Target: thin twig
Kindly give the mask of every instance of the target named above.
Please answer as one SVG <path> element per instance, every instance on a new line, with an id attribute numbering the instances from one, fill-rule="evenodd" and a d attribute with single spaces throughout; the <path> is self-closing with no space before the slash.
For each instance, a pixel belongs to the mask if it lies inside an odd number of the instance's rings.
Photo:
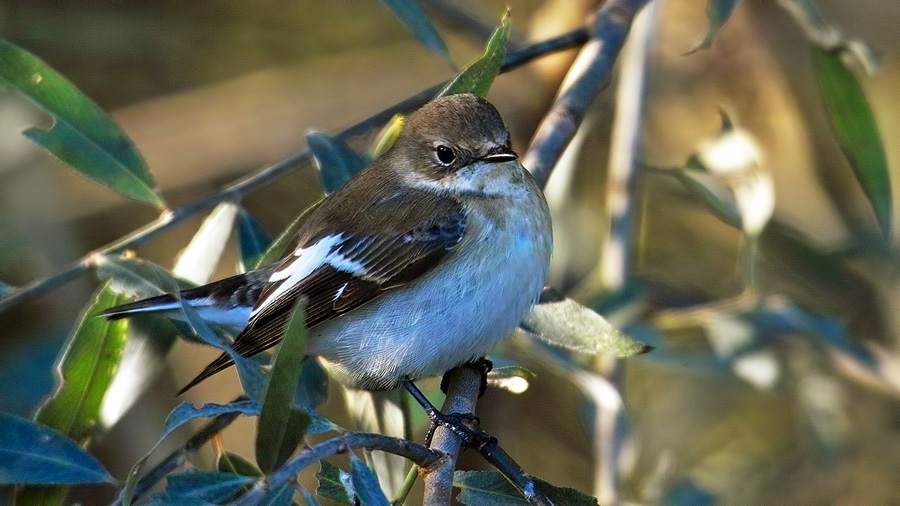
<path id="1" fill-rule="evenodd" d="M 531 171 L 541 188 L 545 186 L 554 167 L 582 121 L 590 105 L 599 92 L 609 81 L 613 65 L 623 46 L 634 16 L 650 0 L 610 0 L 596 13 L 590 25 L 591 38 L 580 51 L 567 76 L 551 109 L 542 122 L 534 136 L 530 148 L 521 163 Z"/>
<path id="2" fill-rule="evenodd" d="M 242 414 L 238 412 L 232 412 L 219 415 L 213 418 L 181 447 L 171 453 L 164 459 L 145 474 L 136 484 L 132 494 L 133 502 L 139 499 L 167 474 L 176 468 L 197 452 L 205 444 L 238 418 Z M 121 506 L 123 499 L 121 495 L 111 506 Z"/>
<path id="3" fill-rule="evenodd" d="M 165 213 L 155 221 L 110 244 L 94 250 L 58 272 L 12 290 L 0 299 L 0 313 L 27 301 L 32 300 L 75 279 L 94 266 L 93 259 L 101 255 L 117 254 L 139 246 L 166 230 L 190 217 L 208 210 L 225 201 L 238 201 L 247 194 L 281 177 L 309 160 L 311 156 L 309 150 L 304 150 L 238 180 L 216 193 L 189 205 Z M 588 38 L 587 29 L 580 28 L 565 34 L 533 44 L 507 55 L 501 72 L 507 72 L 528 63 L 536 58 L 582 45 Z M 345 139 L 364 133 L 389 120 L 394 114 L 409 111 L 429 101 L 445 86 L 446 82 L 433 86 L 339 132 L 336 137 Z"/>

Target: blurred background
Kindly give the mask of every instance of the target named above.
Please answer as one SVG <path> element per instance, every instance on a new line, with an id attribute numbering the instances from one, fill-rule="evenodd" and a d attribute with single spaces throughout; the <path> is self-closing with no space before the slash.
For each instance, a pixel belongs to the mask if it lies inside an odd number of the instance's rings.
<path id="1" fill-rule="evenodd" d="M 599 496 L 602 504 L 900 504 L 900 303 L 897 225 L 885 241 L 869 203 L 831 131 L 821 101 L 806 36 L 786 11 L 771 1 L 743 1 L 709 48 L 687 55 L 707 30 L 706 1 L 658 0 L 641 28 L 646 46 L 626 49 L 611 85 L 600 96 L 548 186 L 556 237 L 552 284 L 657 349 L 646 355 L 625 360 L 581 357 L 552 350 L 520 334 L 509 340 L 501 354 L 538 374 L 523 395 L 490 390 L 478 404 L 482 424 L 532 475 Z M 187 2 L 0 0 L 0 36 L 44 59 L 114 117 L 143 153 L 166 200 L 174 207 L 186 205 L 255 170 L 305 148 L 304 135 L 312 129 L 333 133 L 455 74 L 454 69 L 423 47 L 380 2 Z M 33 104 L 9 91 L 0 90 L 0 281 L 17 286 L 49 274 L 158 217 L 154 209 L 127 200 L 76 174 L 21 135 L 23 128 L 51 123 Z M 740 262 L 747 239 L 663 168 L 680 166 L 720 136 L 722 109 L 756 148 L 755 170 L 772 180 L 775 213 L 759 236 L 756 290 L 748 294 Z M 53 388 L 53 361 L 98 282 L 91 274 L 0 315 L 0 410 L 28 416 Z M 818 1 L 825 17 L 847 36 L 870 44 L 882 63 L 874 77 L 855 67 L 875 117 L 897 194 L 900 162 L 900 53 L 900 4 L 888 0 Z M 581 27 L 597 2 L 568 0 L 458 1 L 450 11 L 467 13 L 461 20 L 435 0 L 423 2 L 462 67 L 477 56 L 507 5 L 512 9 L 514 47 Z M 118 479 L 152 446 L 176 400 L 173 393 L 218 353 L 179 341 L 170 355 L 169 370 L 92 450 Z M 572 49 L 501 76 L 489 94 L 511 129 L 517 151 L 522 154 L 577 52 Z M 625 262 L 611 278 L 606 274 L 610 162 L 623 116 L 637 117 L 640 166 L 628 187 L 629 223 Z M 242 203 L 274 236 L 322 193 L 311 163 L 249 195 Z M 200 217 L 179 224 L 138 250 L 137 255 L 169 268 L 203 221 Z M 226 372 L 187 394 L 196 403 L 230 401 L 240 389 L 235 376 Z M 226 448 L 253 457 L 253 420 L 241 420 L 223 434 Z M 233 247 L 224 254 L 214 278 L 234 274 L 238 258 Z M 324 411 L 338 422 L 348 419 L 335 392 Z M 619 77 L 645 71 L 644 93 L 620 82 Z M 76 490 L 75 499 L 98 505 L 112 498 Z M 466 455 L 463 468 L 484 468 L 477 456 Z M 364 149 L 378 129 L 352 142 Z"/>

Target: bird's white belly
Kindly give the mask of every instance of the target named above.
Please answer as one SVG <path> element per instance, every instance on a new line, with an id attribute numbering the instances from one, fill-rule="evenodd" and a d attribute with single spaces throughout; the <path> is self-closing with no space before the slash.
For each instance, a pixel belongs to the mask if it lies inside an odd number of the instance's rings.
<path id="1" fill-rule="evenodd" d="M 378 299 L 335 320 L 324 323 L 311 330 L 309 353 L 324 357 L 340 381 L 348 385 L 372 390 L 394 388 L 405 376 L 414 379 L 439 375 L 456 366 L 485 355 L 510 334 L 539 296 L 546 276 L 550 253 L 549 228 L 517 227 L 514 222 L 503 229 L 482 230 L 463 240 L 490 241 L 490 255 L 464 244 L 439 267 L 409 285 L 388 292 Z"/>

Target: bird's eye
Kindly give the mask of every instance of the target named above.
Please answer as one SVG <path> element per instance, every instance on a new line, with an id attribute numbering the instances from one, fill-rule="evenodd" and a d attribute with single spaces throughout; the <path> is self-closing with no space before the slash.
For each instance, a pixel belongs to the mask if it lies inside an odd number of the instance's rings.
<path id="1" fill-rule="evenodd" d="M 436 147 L 436 155 L 440 163 L 444 165 L 448 165 L 452 164 L 455 159 L 455 154 L 452 149 L 444 145 L 441 145 Z"/>

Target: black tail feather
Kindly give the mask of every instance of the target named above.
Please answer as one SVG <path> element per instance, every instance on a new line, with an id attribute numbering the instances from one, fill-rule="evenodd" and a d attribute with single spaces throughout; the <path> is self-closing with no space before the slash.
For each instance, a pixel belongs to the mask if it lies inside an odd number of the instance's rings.
<path id="1" fill-rule="evenodd" d="M 122 319 L 133 315 L 133 314 L 152 307 L 175 303 L 176 301 L 175 297 L 169 294 L 157 296 L 118 306 L 106 309 L 99 313 L 98 316 L 102 316 L 112 320 Z"/>
<path id="2" fill-rule="evenodd" d="M 178 391 L 177 395 L 181 395 L 203 381 L 216 374 L 232 366 L 233 362 L 229 355 L 226 353 L 222 353 L 219 357 L 205 367 L 203 371 L 186 385 Z"/>

